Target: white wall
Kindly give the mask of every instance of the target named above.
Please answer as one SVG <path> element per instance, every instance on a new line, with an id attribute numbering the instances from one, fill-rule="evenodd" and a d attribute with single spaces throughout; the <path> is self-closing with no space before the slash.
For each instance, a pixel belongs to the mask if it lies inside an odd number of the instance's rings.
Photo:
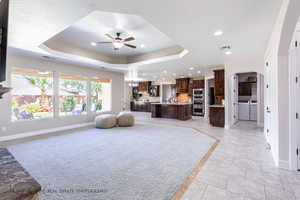
<path id="1" fill-rule="evenodd" d="M 111 97 L 112 112 L 115 113 L 119 112 L 122 110 L 124 94 L 124 76 L 122 73 L 102 71 L 84 66 L 80 66 L 68 64 L 64 63 L 45 60 L 37 57 L 31 57 L 22 55 L 18 55 L 15 53 L 9 53 L 7 59 L 7 81 L 3 84 L 6 86 L 10 86 L 10 71 L 11 67 L 21 67 L 38 69 L 43 70 L 50 70 L 54 71 L 54 82 L 59 80 L 58 79 L 59 72 L 81 75 L 85 76 L 89 78 L 96 76 L 99 77 L 108 78 L 112 80 L 112 92 Z M 43 129 L 53 128 L 82 123 L 91 122 L 94 120 L 95 114 L 90 112 L 86 115 L 70 116 L 60 117 L 56 116 L 56 118 L 52 119 L 44 119 L 28 121 L 23 121 L 11 122 L 11 98 L 10 94 L 6 94 L 3 99 L 0 100 L 0 137 L 5 136 L 27 132 Z M 57 101 L 58 94 L 54 94 L 54 100 Z"/>
<path id="2" fill-rule="evenodd" d="M 271 146 L 271 149 L 275 162 L 279 167 L 288 168 L 289 158 L 289 110 L 287 106 L 289 105 L 289 75 L 288 52 L 292 37 L 300 12 L 300 0 L 283 0 L 279 15 L 273 29 L 267 50 L 265 54 L 265 63 L 269 63 L 270 67 L 265 67 L 265 82 L 270 84 L 270 87 L 266 93 L 266 105 L 269 105 L 271 109 L 269 116 L 266 112 L 265 117 L 266 123 L 270 129 L 269 133 L 265 130 L 266 137 Z"/>
<path id="3" fill-rule="evenodd" d="M 241 61 L 229 62 L 225 63 L 225 126 L 226 128 L 230 128 L 233 124 L 234 123 L 231 118 L 231 112 L 233 112 L 233 101 L 232 97 L 231 92 L 233 89 L 231 85 L 231 78 L 233 74 L 239 73 L 256 72 L 263 75 L 264 73 L 264 61 L 262 57 L 260 58 L 261 57 L 250 60 L 245 60 Z M 258 104 L 259 110 L 258 108 L 259 114 L 258 114 L 259 116 L 262 111 L 263 113 L 263 106 L 259 106 L 260 101 Z"/>

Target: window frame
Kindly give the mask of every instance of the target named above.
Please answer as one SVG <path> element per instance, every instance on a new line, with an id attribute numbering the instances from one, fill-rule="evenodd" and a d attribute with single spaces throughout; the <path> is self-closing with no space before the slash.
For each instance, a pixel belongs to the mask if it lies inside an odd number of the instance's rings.
<path id="1" fill-rule="evenodd" d="M 55 72 L 52 70 L 45 70 L 37 68 L 31 67 L 17 67 L 15 66 L 10 68 L 10 85 L 12 85 L 13 79 L 13 75 L 19 73 L 12 71 L 15 69 L 22 70 L 26 71 L 26 70 L 30 71 L 34 71 L 38 73 L 48 72 L 50 75 L 50 77 L 49 77 L 52 83 L 52 90 L 51 94 L 52 98 L 52 112 L 48 112 L 50 113 L 50 116 L 45 117 L 41 118 L 25 119 L 21 119 L 13 120 L 13 114 L 12 105 L 14 100 L 13 95 L 14 97 L 13 88 L 10 94 L 10 103 L 9 101 L 10 109 L 10 122 L 13 123 L 28 123 L 34 121 L 52 120 L 55 119 L 55 108 L 56 104 L 55 97 Z M 37 77 L 43 77 L 42 74 L 41 75 L 37 75 Z M 35 75 L 30 75 L 29 73 L 29 76 L 33 76 Z"/>
<path id="2" fill-rule="evenodd" d="M 88 77 L 89 76 L 80 75 L 72 73 L 66 72 L 58 72 L 57 80 L 58 78 L 57 85 L 58 92 L 57 90 L 57 104 L 56 102 L 57 110 L 57 116 L 58 118 L 73 117 L 83 116 L 87 116 L 89 115 L 89 111 L 88 107 L 90 106 L 89 103 L 90 90 L 89 87 L 90 81 Z M 71 76 L 84 78 L 82 79 L 85 79 L 80 81 L 85 81 L 85 94 L 86 92 L 85 99 L 86 101 L 85 112 L 83 112 L 79 114 L 71 114 L 61 115 L 61 100 L 60 96 L 61 90 L 60 85 L 61 87 L 61 80 L 73 80 L 71 79 L 65 79 L 61 78 L 61 75 L 66 75 Z"/>
<path id="3" fill-rule="evenodd" d="M 89 81 L 90 87 L 90 93 L 89 91 L 90 98 L 90 102 L 89 100 L 90 106 L 89 111 L 94 114 L 98 114 L 112 112 L 112 79 L 110 78 L 103 78 L 100 76 L 96 76 L 98 75 L 91 77 Z M 97 79 L 104 79 L 109 80 L 110 87 L 109 90 L 109 109 L 107 110 L 96 111 L 92 111 L 92 96 L 93 98 L 92 93 L 92 82 L 97 82 L 92 80 L 96 78 Z"/>

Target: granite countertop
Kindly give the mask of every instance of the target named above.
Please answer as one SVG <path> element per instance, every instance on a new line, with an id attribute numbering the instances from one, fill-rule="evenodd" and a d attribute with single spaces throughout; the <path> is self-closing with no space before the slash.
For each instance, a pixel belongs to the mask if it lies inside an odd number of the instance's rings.
<path id="1" fill-rule="evenodd" d="M 154 103 L 158 103 L 158 102 L 144 101 L 131 101 L 134 102 L 136 104 L 143 104 L 150 103 L 150 104 Z"/>
<path id="2" fill-rule="evenodd" d="M 41 187 L 37 181 L 18 163 L 9 151 L 5 148 L 0 148 L 0 200 L 19 200 L 24 199 L 41 191 Z"/>
<path id="3" fill-rule="evenodd" d="M 220 108 L 224 108 L 226 106 L 224 105 L 219 104 L 215 104 L 213 105 L 209 105 L 209 107 Z"/>
<path id="4" fill-rule="evenodd" d="M 162 103 L 152 103 L 150 104 L 164 105 L 192 105 L 192 103 L 168 103 L 164 102 Z"/>

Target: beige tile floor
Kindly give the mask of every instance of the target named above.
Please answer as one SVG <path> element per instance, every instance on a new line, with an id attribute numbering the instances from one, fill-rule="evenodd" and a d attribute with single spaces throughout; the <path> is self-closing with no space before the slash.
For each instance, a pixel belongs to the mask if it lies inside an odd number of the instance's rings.
<path id="1" fill-rule="evenodd" d="M 273 162 L 272 157 L 265 140 L 262 129 L 258 128 L 254 122 L 239 122 L 233 128 L 228 130 L 220 128 L 211 127 L 203 118 L 194 118 L 188 121 L 181 121 L 169 119 L 155 119 L 151 118 L 149 113 L 135 113 L 137 121 L 141 121 L 149 123 L 162 123 L 174 125 L 178 125 L 196 128 L 219 139 L 220 143 L 203 167 L 193 182 L 183 196 L 181 200 L 300 200 L 300 173 L 280 169 L 276 168 Z"/>

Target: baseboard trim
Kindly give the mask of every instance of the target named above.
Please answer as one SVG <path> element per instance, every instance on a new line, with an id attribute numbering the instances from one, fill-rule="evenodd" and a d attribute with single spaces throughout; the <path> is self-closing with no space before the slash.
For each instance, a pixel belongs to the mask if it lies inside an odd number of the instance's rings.
<path id="1" fill-rule="evenodd" d="M 28 132 L 7 136 L 0 137 L 0 142 L 4 142 L 14 140 L 21 139 L 29 137 L 37 136 L 41 135 L 45 135 L 57 132 L 70 130 L 74 129 L 81 128 L 93 125 L 95 123 L 93 122 L 87 122 L 89 123 L 85 123 L 79 124 L 66 126 L 49 129 L 44 129 L 36 131 Z"/>
<path id="2" fill-rule="evenodd" d="M 289 161 L 283 160 L 279 160 L 278 168 L 279 166 L 279 168 L 289 170 L 290 169 L 289 166 Z"/>

